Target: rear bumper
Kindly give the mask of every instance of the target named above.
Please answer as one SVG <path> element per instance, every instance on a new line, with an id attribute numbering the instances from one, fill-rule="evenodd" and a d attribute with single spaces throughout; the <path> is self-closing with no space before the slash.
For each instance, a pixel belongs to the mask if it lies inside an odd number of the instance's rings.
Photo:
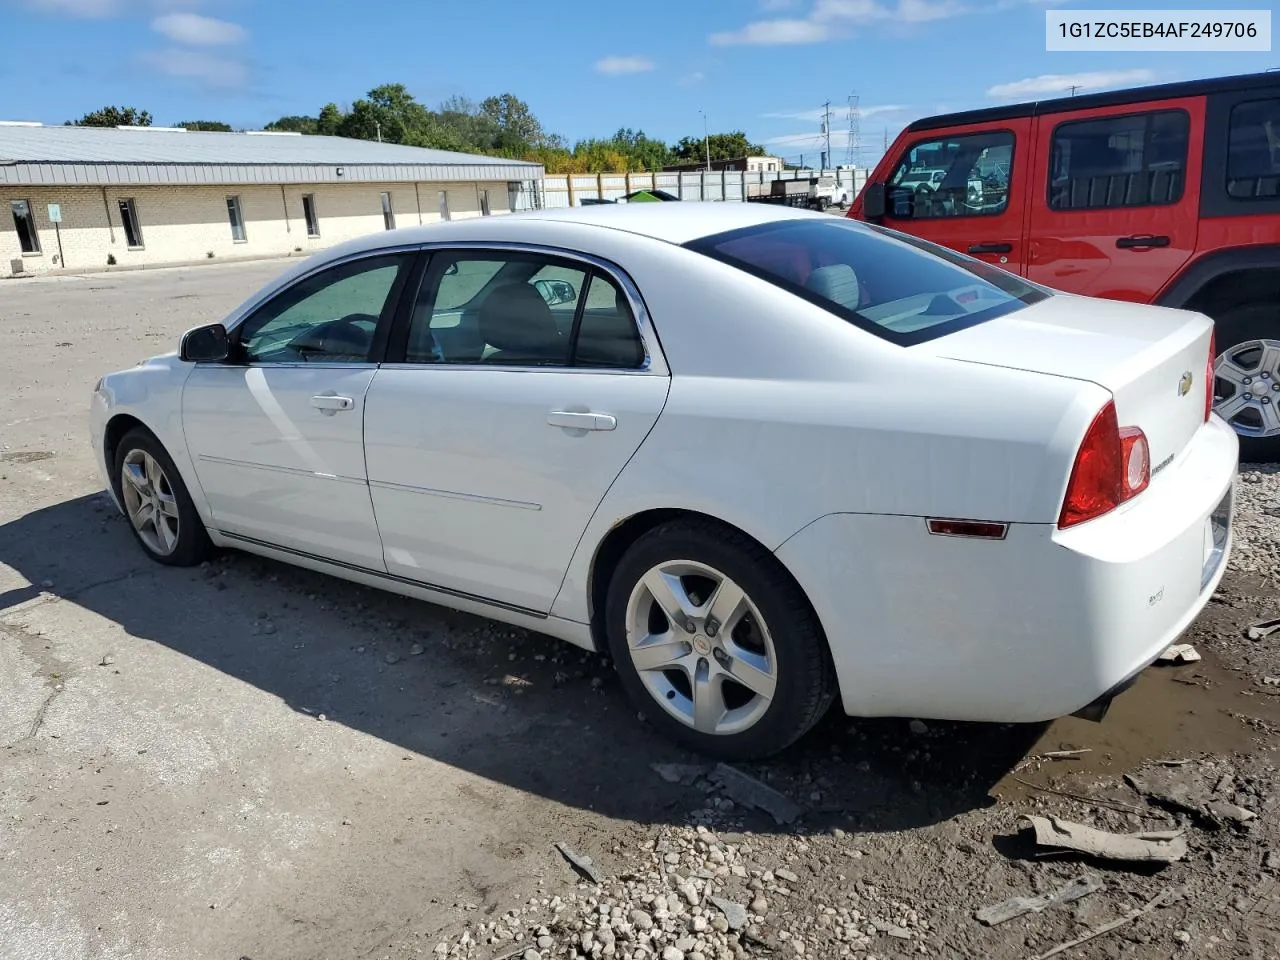
<path id="1" fill-rule="evenodd" d="M 929 536 L 920 517 L 832 514 L 812 523 L 776 551 L 803 586 L 823 623 L 832 651 L 846 713 L 865 716 L 912 716 L 981 721 L 1024 722 L 1047 720 L 1077 712 L 1142 671 L 1195 620 L 1223 576 L 1230 550 L 1229 514 L 1238 454 L 1236 435 L 1215 416 L 1140 498 L 1103 517 L 1064 532 L 1049 524 L 1014 524 L 1003 542 Z"/>

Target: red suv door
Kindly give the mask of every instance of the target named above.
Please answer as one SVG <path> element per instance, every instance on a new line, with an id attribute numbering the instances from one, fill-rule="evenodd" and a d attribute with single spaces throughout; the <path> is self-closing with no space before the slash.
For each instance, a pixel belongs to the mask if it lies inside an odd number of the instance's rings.
<path id="1" fill-rule="evenodd" d="M 1024 256 L 1023 222 L 1032 125 L 1030 117 L 996 122 L 989 127 L 965 126 L 923 131 L 905 144 L 887 176 L 884 225 L 972 255 L 1015 273 L 1022 272 Z"/>
<path id="2" fill-rule="evenodd" d="M 1191 256 L 1196 245 L 1204 121 L 1204 98 L 1187 98 L 1091 109 L 1084 113 L 1044 113 L 1036 119 L 1037 160 L 1031 192 L 1026 276 L 1031 280 L 1072 293 L 1148 303 Z"/>

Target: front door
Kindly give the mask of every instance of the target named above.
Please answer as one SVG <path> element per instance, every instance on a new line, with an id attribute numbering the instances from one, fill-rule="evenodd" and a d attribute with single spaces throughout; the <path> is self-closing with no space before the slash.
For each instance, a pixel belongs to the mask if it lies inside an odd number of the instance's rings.
<path id="1" fill-rule="evenodd" d="M 598 266 L 570 258 L 529 253 L 478 250 L 434 253 L 408 326 L 394 335 L 387 360 L 375 376 L 367 397 L 366 448 L 370 487 L 389 572 L 450 592 L 543 613 L 548 612 L 582 533 L 607 490 L 653 426 L 666 400 L 669 380 L 661 357 L 640 336 L 622 282 Z"/>
<path id="2" fill-rule="evenodd" d="M 1188 148 L 1203 141 L 1203 115 L 1194 100 L 1171 100 L 1147 105 L 1138 113 L 1130 106 L 1090 110 L 1088 116 L 1066 119 L 1049 113 L 1038 118 L 1037 139 L 1039 145 L 1030 216 L 1031 248 L 1026 276 L 1031 280 L 1074 294 L 1149 303 L 1189 259 L 1196 247 L 1201 170 L 1201 151 Z"/>
<path id="3" fill-rule="evenodd" d="M 227 362 L 198 364 L 183 389 L 182 407 L 183 426 L 199 482 L 211 509 L 215 528 L 226 534 L 378 570 L 385 569 L 364 468 L 363 425 L 366 392 L 377 368 L 372 355 L 380 325 L 389 324 L 411 254 L 386 254 L 347 261 L 306 277 L 275 295 L 232 331 L 233 353 Z"/>
<path id="4" fill-rule="evenodd" d="M 1031 120 L 1024 118 L 1003 121 L 992 129 L 922 132 L 901 154 L 886 185 L 886 209 L 884 225 L 963 252 L 1017 274 L 1022 271 L 1025 255 L 1023 220 L 1028 183 Z"/>

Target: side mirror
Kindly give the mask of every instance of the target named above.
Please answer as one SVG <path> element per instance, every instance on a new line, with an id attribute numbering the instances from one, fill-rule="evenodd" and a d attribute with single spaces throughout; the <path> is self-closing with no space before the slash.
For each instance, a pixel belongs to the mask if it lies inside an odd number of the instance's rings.
<path id="1" fill-rule="evenodd" d="M 182 337 L 180 349 L 181 359 L 186 362 L 216 362 L 226 360 L 230 352 L 230 340 L 226 329 L 220 322 L 190 329 Z"/>
<path id="2" fill-rule="evenodd" d="M 578 295 L 572 284 L 567 281 L 555 279 L 540 279 L 534 282 L 534 287 L 548 305 L 553 306 L 574 301 Z"/>
<path id="3" fill-rule="evenodd" d="M 884 217 L 886 210 L 886 185 L 882 182 L 871 182 L 866 185 L 863 194 L 863 216 L 868 220 L 878 220 Z"/>

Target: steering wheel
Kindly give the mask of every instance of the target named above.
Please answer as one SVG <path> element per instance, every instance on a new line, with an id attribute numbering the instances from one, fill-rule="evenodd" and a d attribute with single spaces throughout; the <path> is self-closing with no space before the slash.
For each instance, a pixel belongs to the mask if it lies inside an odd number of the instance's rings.
<path id="1" fill-rule="evenodd" d="M 378 318 L 369 314 L 357 313 L 333 320 L 309 330 L 289 344 L 305 361 L 314 356 L 338 357 L 362 360 L 367 359 L 372 340 L 372 333 L 358 325 L 362 322 L 376 326 Z"/>

